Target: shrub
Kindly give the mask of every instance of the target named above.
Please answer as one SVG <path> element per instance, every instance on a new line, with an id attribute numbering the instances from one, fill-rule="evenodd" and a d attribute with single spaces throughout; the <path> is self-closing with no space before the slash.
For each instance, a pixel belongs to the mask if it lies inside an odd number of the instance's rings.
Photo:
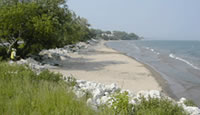
<path id="1" fill-rule="evenodd" d="M 168 99 L 167 99 L 163 97 L 159 99 L 160 98 L 152 98 L 150 97 L 147 99 L 143 97 L 142 98 L 141 96 L 140 101 L 135 101 L 138 103 L 134 105 L 134 114 L 137 115 L 145 115 L 143 114 L 148 115 L 187 115 L 187 114 L 182 107 L 179 106 Z"/>
<path id="2" fill-rule="evenodd" d="M 66 80 L 68 85 L 71 87 L 73 87 L 77 85 L 77 81 L 76 81 L 75 77 L 71 76 L 70 77 L 66 77 L 68 78 L 64 80 Z"/>
<path id="3" fill-rule="evenodd" d="M 186 106 L 196 106 L 194 107 L 198 106 L 191 100 L 185 100 L 184 103 Z"/>
<path id="4" fill-rule="evenodd" d="M 7 55 L 7 51 L 5 47 L 0 46 L 0 61 L 5 60 L 7 57 L 8 59 Z"/>
<path id="5" fill-rule="evenodd" d="M 119 93 L 119 92 L 113 95 L 113 97 L 108 101 L 113 101 L 112 104 L 112 106 L 111 107 L 115 114 L 123 114 L 127 115 L 132 114 L 133 110 L 132 112 L 133 105 L 128 103 L 130 102 L 129 101 L 128 92 Z"/>

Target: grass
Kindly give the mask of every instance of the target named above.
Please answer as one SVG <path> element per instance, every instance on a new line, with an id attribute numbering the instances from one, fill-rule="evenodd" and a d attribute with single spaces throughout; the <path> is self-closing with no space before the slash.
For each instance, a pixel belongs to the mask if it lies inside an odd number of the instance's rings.
<path id="1" fill-rule="evenodd" d="M 159 99 L 160 98 L 153 98 L 149 97 L 148 99 L 143 98 L 145 97 L 140 97 L 140 101 L 136 102 L 138 103 L 134 105 L 134 115 L 186 115 L 188 114 L 184 111 L 183 107 L 178 106 L 178 104 L 176 104 L 172 101 L 163 97 Z"/>
<path id="2" fill-rule="evenodd" d="M 186 106 L 192 106 L 197 107 L 197 105 L 191 100 L 185 100 L 184 103 Z"/>
<path id="3" fill-rule="evenodd" d="M 13 115 L 11 114 L 18 115 L 26 114 L 37 115 L 59 115 L 63 114 L 72 115 L 94 115 L 95 113 L 96 112 L 86 105 L 85 100 L 79 99 L 77 99 L 75 95 L 69 90 L 69 86 L 62 80 L 61 75 L 57 74 L 50 73 L 49 71 L 45 71 L 38 75 L 37 75 L 29 69 L 27 67 L 19 66 L 15 65 L 15 67 L 5 63 L 0 63 L 0 113 L 4 115 Z"/>
<path id="4" fill-rule="evenodd" d="M 90 94 L 86 94 L 85 98 L 80 98 L 82 99 L 77 98 L 74 94 L 70 89 L 70 87 L 76 85 L 75 79 L 72 78 L 68 79 L 69 83 L 64 82 L 62 75 L 52 73 L 48 71 L 44 71 L 38 75 L 36 74 L 26 66 L 12 65 L 2 62 L 0 62 L 0 113 L 4 115 L 37 115 L 99 115 L 145 115 L 184 115 L 188 114 L 183 110 L 184 109 L 171 101 L 164 98 L 158 99 L 152 98 L 146 99 L 141 96 L 141 101 L 139 101 L 134 105 L 129 104 L 129 98 L 127 92 L 114 94 L 112 98 L 113 100 L 112 106 L 109 109 L 108 105 L 101 106 L 98 111 L 91 110 L 91 107 L 87 106 L 86 101 Z"/>

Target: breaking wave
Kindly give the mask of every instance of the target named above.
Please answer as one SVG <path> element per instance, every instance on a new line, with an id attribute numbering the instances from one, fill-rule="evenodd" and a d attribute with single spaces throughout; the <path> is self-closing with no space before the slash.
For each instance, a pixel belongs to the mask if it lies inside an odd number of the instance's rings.
<path id="1" fill-rule="evenodd" d="M 173 54 L 169 54 L 169 58 L 170 57 L 177 60 L 181 61 L 187 64 L 195 69 L 200 70 L 200 68 L 197 67 L 188 61 L 182 58 L 178 57 Z"/>

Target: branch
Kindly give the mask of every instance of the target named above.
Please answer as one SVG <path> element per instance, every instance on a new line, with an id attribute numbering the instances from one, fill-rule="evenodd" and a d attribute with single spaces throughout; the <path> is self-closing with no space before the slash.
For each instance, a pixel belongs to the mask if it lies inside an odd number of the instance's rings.
<path id="1" fill-rule="evenodd" d="M 0 40 L 0 45 L 1 45 L 6 48 L 7 48 L 7 47 L 2 40 L 1 38 Z"/>
<path id="2" fill-rule="evenodd" d="M 13 47 L 14 44 L 18 42 L 18 39 L 15 39 L 10 45 L 8 51 L 7 52 L 9 55 L 9 51 L 10 52 L 12 47 Z"/>

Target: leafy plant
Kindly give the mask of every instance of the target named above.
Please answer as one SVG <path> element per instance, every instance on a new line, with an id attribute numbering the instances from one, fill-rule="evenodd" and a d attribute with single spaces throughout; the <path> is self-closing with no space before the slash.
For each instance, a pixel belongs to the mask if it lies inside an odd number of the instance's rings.
<path id="1" fill-rule="evenodd" d="M 11 48 L 16 48 L 19 56 L 24 57 L 28 56 L 32 54 L 36 54 L 43 49 L 47 49 L 51 48 L 62 47 L 65 45 L 79 41 L 83 41 L 90 38 L 89 33 L 89 25 L 86 19 L 77 16 L 69 10 L 66 4 L 65 0 L 22 0 L 24 1 L 18 0 L 0 0 L 0 43 L 6 42 L 10 44 L 4 46 L 7 51 L 6 55 L 9 55 Z M 18 46 L 20 45 L 19 41 L 24 45 Z"/>
<path id="2" fill-rule="evenodd" d="M 135 101 L 137 102 L 134 106 L 134 115 L 144 115 L 142 114 L 149 115 L 187 115 L 187 114 L 182 107 L 176 104 L 170 100 L 163 97 L 161 98 L 154 98 L 148 97 L 147 99 L 143 97 L 140 97 L 139 101 Z"/>
<path id="3" fill-rule="evenodd" d="M 73 87 L 77 85 L 77 81 L 76 81 L 75 77 L 71 76 L 69 77 L 67 77 L 67 84 L 71 87 Z"/>
<path id="4" fill-rule="evenodd" d="M 127 115 L 132 114 L 132 109 L 133 105 L 131 104 L 129 104 L 129 99 L 128 92 L 124 92 L 122 93 L 118 93 L 114 94 L 110 100 L 109 100 L 112 104 L 112 106 L 111 107 L 115 114 L 123 114 Z"/>
<path id="5" fill-rule="evenodd" d="M 185 100 L 184 103 L 186 106 L 196 106 L 194 107 L 198 106 L 191 100 Z"/>

